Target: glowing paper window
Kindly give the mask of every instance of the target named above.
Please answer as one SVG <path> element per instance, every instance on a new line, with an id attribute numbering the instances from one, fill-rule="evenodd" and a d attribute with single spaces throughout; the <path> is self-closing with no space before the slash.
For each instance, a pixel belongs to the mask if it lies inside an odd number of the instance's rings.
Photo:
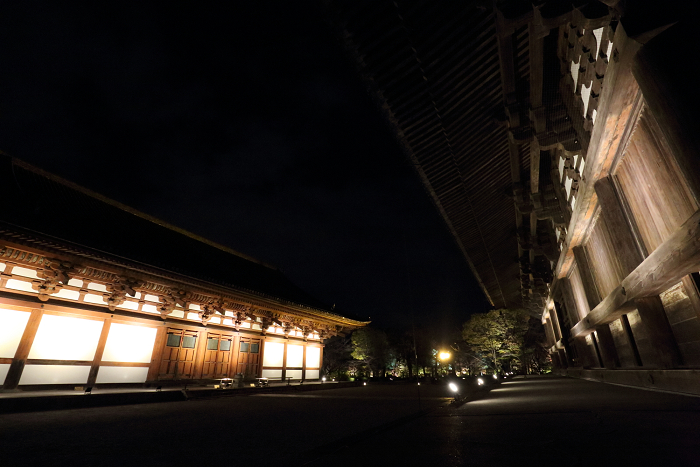
<path id="1" fill-rule="evenodd" d="M 0 384 L 3 384 L 5 380 L 10 367 L 10 364 L 0 364 Z"/>
<path id="2" fill-rule="evenodd" d="M 265 342 L 265 348 L 264 353 L 263 366 L 270 367 L 283 367 L 284 344 L 275 342 Z"/>
<path id="3" fill-rule="evenodd" d="M 287 370 L 286 373 L 286 378 L 299 379 L 303 378 L 302 377 L 302 370 Z"/>
<path id="4" fill-rule="evenodd" d="M 277 370 L 263 369 L 262 373 L 262 377 L 273 379 L 281 379 L 282 374 L 282 370 Z"/>
<path id="5" fill-rule="evenodd" d="M 158 296 L 147 294 L 146 294 L 144 298 L 145 300 L 154 302 L 158 303 L 160 301 Z"/>
<path id="6" fill-rule="evenodd" d="M 21 267 L 17 266 L 15 266 L 12 271 L 12 274 L 30 278 L 38 278 L 38 277 L 35 270 Z"/>
<path id="7" fill-rule="evenodd" d="M 60 291 L 52 295 L 59 298 L 62 298 L 74 300 L 78 300 L 80 295 L 78 291 L 66 289 L 61 289 Z"/>
<path id="8" fill-rule="evenodd" d="M 0 309 L 0 358 L 14 358 L 17 348 L 19 344 L 30 315 L 29 312 L 5 309 Z M 0 379 L 1 382 L 5 379 Z"/>
<path id="9" fill-rule="evenodd" d="M 306 370 L 306 375 L 305 377 L 307 380 L 312 379 L 318 379 L 319 377 L 319 370 Z"/>
<path id="10" fill-rule="evenodd" d="M 22 373 L 19 384 L 21 385 L 42 384 L 86 384 L 91 366 L 87 365 L 26 365 Z"/>
<path id="11" fill-rule="evenodd" d="M 306 368 L 320 368 L 320 347 L 314 347 L 308 346 L 306 352 Z"/>
<path id="12" fill-rule="evenodd" d="M 82 287 L 83 283 L 83 281 L 78 279 L 71 279 L 68 281 L 68 285 L 78 287 Z"/>
<path id="13" fill-rule="evenodd" d="M 106 287 L 104 284 L 96 283 L 92 282 L 94 283 L 90 283 L 87 285 L 87 289 L 92 290 L 103 292 L 107 291 Z"/>
<path id="14" fill-rule="evenodd" d="M 303 346 L 299 345 L 287 345 L 287 360 L 286 367 L 303 367 Z"/>
<path id="15" fill-rule="evenodd" d="M 89 293 L 85 295 L 84 300 L 85 302 L 97 304 L 103 304 L 105 303 L 102 296 L 101 295 L 91 294 L 89 294 Z"/>
<path id="16" fill-rule="evenodd" d="M 44 315 L 41 320 L 28 358 L 33 359 L 78 360 L 89 361 L 93 360 L 103 324 L 101 321 L 50 315 Z"/>
<path id="17" fill-rule="evenodd" d="M 137 383 L 146 382 L 148 371 L 148 367 L 131 367 L 109 366 L 100 366 L 97 377 L 96 383 Z"/>
<path id="18" fill-rule="evenodd" d="M 121 324 L 113 323 L 110 327 L 102 359 L 103 361 L 122 362 L 146 363 L 150 362 L 157 330 L 154 328 Z"/>
<path id="19" fill-rule="evenodd" d="M 37 292 L 32 289 L 31 283 L 15 279 L 8 279 L 6 283 L 6 288 L 24 291 L 29 292 Z"/>

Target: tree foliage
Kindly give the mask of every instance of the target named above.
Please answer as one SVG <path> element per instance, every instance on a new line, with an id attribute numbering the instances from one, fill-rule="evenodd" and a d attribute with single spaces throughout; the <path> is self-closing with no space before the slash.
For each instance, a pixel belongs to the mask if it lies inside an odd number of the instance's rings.
<path id="1" fill-rule="evenodd" d="M 392 353 L 386 333 L 378 329 L 369 327 L 364 327 L 354 331 L 351 338 L 353 348 L 352 357 L 363 362 L 369 369 L 374 376 L 384 376 L 392 356 Z"/>
<path id="2" fill-rule="evenodd" d="M 525 352 L 525 336 L 528 330 L 529 315 L 522 309 L 500 309 L 481 314 L 475 314 L 463 325 L 462 336 L 465 342 L 470 346 L 473 351 L 481 353 L 484 357 L 490 360 L 493 370 L 498 371 L 502 368 L 504 363 L 510 363 L 513 359 L 522 360 Z"/>

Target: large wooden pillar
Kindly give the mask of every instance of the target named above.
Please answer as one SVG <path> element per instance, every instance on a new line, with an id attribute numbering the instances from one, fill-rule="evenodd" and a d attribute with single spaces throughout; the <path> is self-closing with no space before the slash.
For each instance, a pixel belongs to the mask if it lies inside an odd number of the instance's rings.
<path id="1" fill-rule="evenodd" d="M 264 355 L 266 340 L 266 335 L 262 334 L 260 338 L 260 351 L 258 368 L 257 373 L 257 377 L 262 377 L 263 368 L 264 364 Z"/>
<path id="2" fill-rule="evenodd" d="M 161 362 L 163 357 L 163 353 L 167 337 L 167 326 L 163 323 L 157 330 L 153 351 L 147 377 L 147 382 L 158 380 L 160 371 Z"/>
<path id="3" fill-rule="evenodd" d="M 614 340 L 610 328 L 608 324 L 604 324 L 596 327 L 596 334 L 598 338 L 598 345 L 602 360 L 605 368 L 610 369 L 619 368 L 620 366 L 619 358 L 615 347 Z"/>
<path id="4" fill-rule="evenodd" d="M 307 367 L 306 363 L 307 349 L 308 343 L 305 341 L 303 345 L 302 375 L 301 379 L 302 383 L 306 378 L 306 367 Z"/>
<path id="5" fill-rule="evenodd" d="M 645 253 L 643 245 L 634 231 L 632 220 L 625 214 L 623 206 L 613 182 L 610 177 L 604 177 L 597 181 L 594 186 L 601 209 L 601 213 L 608 228 L 615 252 L 617 260 L 621 267 L 622 277 L 626 277 L 630 273 L 644 260 Z"/>
<path id="6" fill-rule="evenodd" d="M 282 381 L 285 381 L 286 377 L 287 360 L 288 344 L 288 340 L 284 341 L 283 359 L 282 376 Z"/>
<path id="7" fill-rule="evenodd" d="M 10 367 L 5 380 L 4 389 L 16 389 L 18 385 L 31 348 L 35 338 L 43 313 L 43 309 L 33 309 L 30 316 Z"/>
<path id="8" fill-rule="evenodd" d="M 111 318 L 107 318 L 103 320 L 103 324 L 97 347 L 95 353 L 88 377 L 87 383 L 87 387 L 94 386 L 98 373 L 100 364 L 111 325 Z"/>
<path id="9" fill-rule="evenodd" d="M 635 302 L 642 322 L 649 336 L 650 340 L 658 355 L 660 365 L 664 368 L 674 368 L 682 365 L 682 358 L 661 300 L 658 296 L 636 299 Z"/>
<path id="10" fill-rule="evenodd" d="M 587 254 L 583 246 L 577 246 L 572 249 L 573 251 L 576 262 L 590 310 L 594 309 L 597 304 L 601 301 L 601 298 L 589 263 Z"/>

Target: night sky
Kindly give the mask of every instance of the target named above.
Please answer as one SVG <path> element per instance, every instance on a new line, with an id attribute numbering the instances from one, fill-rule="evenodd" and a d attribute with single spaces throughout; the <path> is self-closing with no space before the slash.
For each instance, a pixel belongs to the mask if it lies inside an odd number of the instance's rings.
<path id="1" fill-rule="evenodd" d="M 372 101 L 351 62 L 328 24 L 320 2 L 235 2 L 225 5 L 171 3 L 166 9 L 143 3 L 99 2 L 68 8 L 54 3 L 19 2 L 0 7 L 1 16 L 0 150 L 163 220 L 279 267 L 298 286 L 342 311 L 385 328 L 401 323 L 432 326 L 447 331 L 461 324 L 472 312 L 484 312 L 487 304 L 455 242 Z"/>

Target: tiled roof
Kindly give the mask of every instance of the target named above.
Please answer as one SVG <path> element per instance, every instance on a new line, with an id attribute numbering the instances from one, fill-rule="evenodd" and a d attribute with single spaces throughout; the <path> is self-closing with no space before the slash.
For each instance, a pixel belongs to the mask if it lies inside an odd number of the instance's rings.
<path id="1" fill-rule="evenodd" d="M 0 233 L 22 238 L 40 246 L 50 246 L 90 257 L 109 260 L 130 267 L 147 267 L 229 288 L 249 292 L 330 312 L 330 307 L 311 296 L 296 286 L 277 269 L 227 248 L 213 243 L 127 207 L 23 162 L 5 155 L 0 155 Z"/>

